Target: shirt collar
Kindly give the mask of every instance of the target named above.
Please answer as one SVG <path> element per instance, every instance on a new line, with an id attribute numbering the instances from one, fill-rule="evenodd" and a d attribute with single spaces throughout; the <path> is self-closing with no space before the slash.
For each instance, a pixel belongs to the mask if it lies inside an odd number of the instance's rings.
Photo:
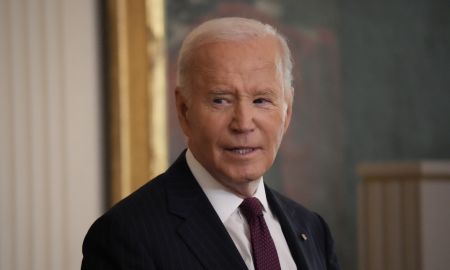
<path id="1" fill-rule="evenodd" d="M 186 151 L 186 158 L 189 168 L 211 203 L 222 222 L 225 222 L 236 209 L 242 203 L 243 199 L 237 196 L 228 189 L 213 178 L 208 172 L 195 158 L 189 149 Z M 268 205 L 262 176 L 258 179 L 259 183 L 257 190 L 253 196 L 254 197 L 258 198 L 262 206 L 263 213 L 268 211 Z"/>

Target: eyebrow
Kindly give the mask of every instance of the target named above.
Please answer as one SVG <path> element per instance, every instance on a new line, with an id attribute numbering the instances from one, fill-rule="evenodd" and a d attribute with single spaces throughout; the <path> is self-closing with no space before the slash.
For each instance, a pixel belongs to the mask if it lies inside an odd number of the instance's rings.
<path id="1" fill-rule="evenodd" d="M 218 88 L 216 88 L 208 91 L 210 95 L 231 95 L 235 92 L 231 90 L 226 90 Z M 256 96 L 276 96 L 276 94 L 273 90 L 269 89 L 262 89 L 264 90 L 259 90 L 255 91 L 253 95 Z"/>
<path id="2" fill-rule="evenodd" d="M 273 90 L 269 89 L 265 89 L 261 90 L 256 91 L 255 95 L 256 93 L 256 95 L 265 96 L 276 96 L 276 94 Z"/>
<path id="3" fill-rule="evenodd" d="M 232 94 L 233 92 L 233 91 L 221 89 L 216 88 L 214 89 L 209 90 L 209 94 L 218 95 L 223 95 Z"/>

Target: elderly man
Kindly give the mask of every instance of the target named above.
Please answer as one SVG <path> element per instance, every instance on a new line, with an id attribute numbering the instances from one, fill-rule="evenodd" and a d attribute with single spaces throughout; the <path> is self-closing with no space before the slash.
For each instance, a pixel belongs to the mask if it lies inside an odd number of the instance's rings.
<path id="1" fill-rule="evenodd" d="M 189 34 L 182 46 L 179 59 L 178 84 L 175 90 L 178 118 L 181 126 L 188 139 L 188 147 L 167 171 L 149 182 L 113 207 L 95 222 L 87 234 L 83 247 L 84 258 L 82 264 L 82 269 L 265 269 L 339 269 L 329 229 L 321 217 L 264 185 L 263 175 L 273 163 L 283 136 L 287 129 L 291 118 L 293 93 L 291 86 L 291 75 L 292 63 L 285 39 L 272 27 L 253 20 L 238 18 L 224 18 L 205 22 Z"/>

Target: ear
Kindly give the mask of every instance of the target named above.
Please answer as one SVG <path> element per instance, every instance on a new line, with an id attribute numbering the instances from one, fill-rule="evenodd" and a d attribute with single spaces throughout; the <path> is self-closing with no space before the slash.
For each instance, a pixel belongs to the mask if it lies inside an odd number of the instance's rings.
<path id="1" fill-rule="evenodd" d="M 190 137 L 190 128 L 188 118 L 188 110 L 189 108 L 187 100 L 181 94 L 181 88 L 182 87 L 178 86 L 175 89 L 175 94 L 176 104 L 178 119 L 180 125 L 182 129 L 184 134 L 188 137 Z"/>
<path id="2" fill-rule="evenodd" d="M 291 87 L 290 92 L 291 90 L 291 98 L 290 98 L 285 102 L 287 103 L 285 119 L 284 124 L 284 129 L 283 134 L 285 134 L 290 123 L 291 118 L 292 114 L 292 109 L 294 93 L 294 88 Z"/>

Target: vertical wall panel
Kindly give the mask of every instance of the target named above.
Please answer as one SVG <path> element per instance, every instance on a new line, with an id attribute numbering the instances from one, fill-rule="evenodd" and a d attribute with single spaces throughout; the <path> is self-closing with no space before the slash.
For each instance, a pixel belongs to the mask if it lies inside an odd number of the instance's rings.
<path id="1" fill-rule="evenodd" d="M 370 256 L 367 257 L 368 261 L 366 266 L 368 270 L 375 270 L 384 269 L 385 262 L 383 255 L 383 239 L 384 233 L 382 223 L 383 225 L 383 194 L 383 188 L 382 184 L 372 181 L 374 182 L 368 182 L 366 188 L 366 193 L 367 199 L 366 203 L 367 219 L 366 224 L 367 228 L 367 241 L 371 244 L 367 246 L 367 252 Z"/>
<path id="2" fill-rule="evenodd" d="M 31 0 L 27 0 L 26 7 L 28 14 L 27 26 L 28 44 L 27 53 L 29 57 L 27 65 L 29 70 L 29 89 L 30 107 L 29 111 L 30 123 L 30 158 L 31 162 L 30 171 L 30 182 L 31 194 L 30 198 L 31 206 L 31 219 L 30 226 L 32 227 L 31 252 L 30 262 L 34 269 L 42 270 L 49 269 L 46 253 L 47 249 L 47 240 L 49 235 L 47 229 L 49 225 L 46 218 L 46 210 L 48 206 L 46 187 L 46 182 L 48 170 L 47 151 L 48 145 L 46 141 L 46 136 L 45 99 L 46 97 L 44 79 L 44 70 L 41 65 L 44 61 L 43 48 L 43 20 L 42 5 L 41 1 Z"/>
<path id="3" fill-rule="evenodd" d="M 85 0 L 78 1 L 38 0 L 0 0 L 0 213 L 0 270 L 38 270 L 79 269 L 82 257 L 81 247 L 84 236 L 90 225 L 101 212 L 102 193 L 101 189 L 100 132 L 100 113 L 95 1 Z"/>
<path id="4" fill-rule="evenodd" d="M 13 131 L 13 173 L 14 197 L 13 202 L 15 207 L 14 212 L 14 235 L 16 243 L 14 252 L 16 253 L 15 260 L 15 264 L 18 270 L 23 270 L 30 269 L 30 261 L 22 258 L 31 258 L 31 247 L 30 192 L 30 174 L 29 170 L 30 166 L 29 150 L 30 146 L 29 125 L 30 121 L 29 116 L 29 81 L 23 78 L 29 78 L 29 72 L 27 64 L 28 57 L 27 48 L 28 44 L 27 27 L 26 23 L 28 19 L 25 2 L 23 1 L 10 1 L 11 7 L 10 11 L 11 15 L 11 26 L 12 85 Z"/>
<path id="5" fill-rule="evenodd" d="M 450 236 L 447 231 L 450 227 L 450 210 L 448 207 L 450 203 L 450 181 L 443 179 L 435 179 L 433 180 L 426 181 L 421 184 L 420 196 L 427 199 L 421 200 L 420 206 L 423 216 L 421 220 L 422 234 L 421 238 L 422 240 L 421 251 L 423 255 L 422 266 L 424 270 L 446 269 L 449 268 L 450 262 Z M 450 162 L 448 168 L 450 172 Z"/>
<path id="6" fill-rule="evenodd" d="M 402 235 L 404 250 L 405 269 L 412 270 L 421 270 L 421 263 L 420 248 L 421 244 L 420 237 L 420 225 L 418 221 L 420 218 L 419 207 L 419 203 L 421 199 L 419 193 L 419 180 L 415 181 L 404 181 L 402 185 L 403 187 L 403 197 L 402 214 L 404 222 L 403 225 L 403 235 Z"/>
<path id="7" fill-rule="evenodd" d="M 367 227 L 366 223 L 368 214 L 367 212 L 366 205 L 367 204 L 366 199 L 367 196 L 366 187 L 362 185 L 358 185 L 358 201 L 357 205 L 358 213 L 357 217 L 358 219 L 358 237 L 359 253 L 358 264 L 360 270 L 368 269 L 367 265 L 368 257 L 368 250 L 367 245 L 364 244 L 367 242 Z"/>
<path id="8" fill-rule="evenodd" d="M 48 93 L 47 108 L 49 139 L 51 143 L 49 146 L 49 165 L 51 169 L 49 175 L 49 234 L 49 251 L 52 255 L 50 258 L 50 269 L 62 269 L 65 261 L 65 254 L 66 240 L 64 232 L 66 224 L 64 222 L 64 208 L 66 207 L 65 196 L 63 187 L 66 181 L 65 169 L 66 163 L 64 152 L 65 133 L 63 128 L 65 116 L 63 94 L 63 65 L 61 41 L 62 40 L 61 23 L 61 1 L 51 0 L 44 0 L 45 12 L 44 12 L 46 35 L 45 37 L 47 81 L 47 89 Z"/>
<path id="9" fill-rule="evenodd" d="M 403 227 L 401 215 L 402 213 L 401 205 L 402 201 L 401 183 L 400 181 L 393 180 L 384 182 L 384 214 L 383 218 L 385 230 L 384 233 L 384 249 L 386 254 L 390 254 L 392 256 L 386 256 L 384 270 L 404 270 L 403 266 L 402 233 Z"/>
<path id="10" fill-rule="evenodd" d="M 361 198 L 359 207 L 363 215 L 359 218 L 360 226 L 360 237 L 361 270 L 410 270 L 447 269 L 450 263 L 449 256 L 450 249 L 448 244 L 450 240 L 447 232 L 450 225 L 450 211 L 448 207 L 450 200 L 450 161 L 423 161 L 412 163 L 379 163 L 361 165 L 358 170 L 364 181 L 360 186 Z"/>
<path id="11" fill-rule="evenodd" d="M 12 100 L 10 88 L 11 88 L 11 61 L 10 52 L 11 48 L 9 38 L 11 36 L 9 24 L 10 20 L 10 5 L 8 1 L 0 0 L 0 42 L 0 67 L 0 269 L 13 269 L 13 259 L 15 247 L 13 232 L 14 209 L 13 196 L 12 165 L 12 147 L 11 143 L 12 139 L 12 109 L 11 102 Z"/>
<path id="12" fill-rule="evenodd" d="M 63 81 L 65 112 L 65 125 L 66 139 L 65 144 L 67 164 L 66 170 L 67 182 L 65 187 L 66 201 L 66 208 L 69 214 L 66 220 L 67 226 L 66 237 L 69 257 L 67 259 L 66 265 L 72 269 L 80 268 L 82 241 L 91 223 L 97 218 L 100 211 L 101 199 L 95 195 L 100 193 L 101 182 L 92 182 L 91 174 L 100 175 L 100 168 L 98 164 L 99 155 L 98 148 L 100 143 L 98 132 L 101 125 L 99 117 L 91 117 L 100 113 L 98 92 L 92 93 L 92 86 L 98 86 L 99 82 L 97 68 L 98 57 L 95 45 L 98 38 L 98 34 L 95 27 L 91 27 L 96 23 L 96 11 L 92 7 L 94 1 L 89 0 L 77 1 L 66 0 L 61 10 L 63 27 L 61 32 L 70 34 L 65 36 L 62 42 L 64 63 L 63 70 Z M 98 199 L 95 201 L 80 200 L 80 196 Z M 79 56 L 78 51 L 84 52 L 83 58 Z M 84 156 L 82 160 L 76 157 Z M 84 219 L 77 218 L 84 215 Z M 80 28 L 84 31 L 75 31 Z M 87 213 L 86 209 L 92 209 Z"/>

